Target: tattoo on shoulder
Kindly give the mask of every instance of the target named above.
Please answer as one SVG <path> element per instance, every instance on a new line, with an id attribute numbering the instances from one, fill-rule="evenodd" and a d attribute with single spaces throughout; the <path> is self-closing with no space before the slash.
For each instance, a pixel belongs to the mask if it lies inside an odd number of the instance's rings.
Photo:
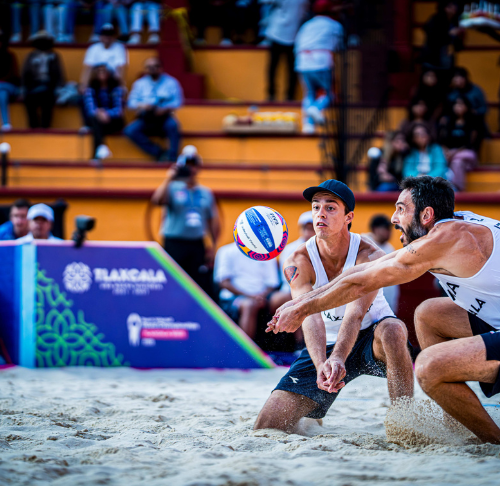
<path id="1" fill-rule="evenodd" d="M 299 274 L 298 269 L 296 266 L 289 266 L 284 269 L 284 275 L 288 283 L 289 284 L 290 284 L 297 278 Z"/>
<path id="2" fill-rule="evenodd" d="M 412 254 L 416 254 L 417 252 L 412 245 L 413 244 L 410 244 L 405 247 L 405 250 Z"/>

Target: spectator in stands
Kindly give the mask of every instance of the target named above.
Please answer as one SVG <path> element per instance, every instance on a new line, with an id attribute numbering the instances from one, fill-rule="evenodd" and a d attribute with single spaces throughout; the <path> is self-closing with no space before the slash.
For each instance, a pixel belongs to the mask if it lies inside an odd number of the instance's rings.
<path id="1" fill-rule="evenodd" d="M 434 69 L 443 82 L 448 82 L 450 73 L 454 65 L 454 53 L 462 48 L 464 34 L 464 30 L 458 26 L 459 16 L 459 1 L 440 0 L 437 13 L 431 17 L 424 27 L 426 35 L 426 41 L 422 51 L 422 62 L 424 67 Z"/>
<path id="2" fill-rule="evenodd" d="M 477 131 L 477 136 L 474 142 L 475 151 L 479 151 L 482 140 L 489 135 L 489 131 L 485 119 L 487 111 L 487 104 L 485 96 L 481 88 L 470 81 L 468 71 L 462 67 L 456 67 L 453 72 L 453 76 L 451 82 L 451 90 L 447 96 L 447 100 L 450 105 L 453 104 L 458 97 L 465 97 L 469 100 L 472 114 L 476 117 Z"/>
<path id="3" fill-rule="evenodd" d="M 31 128 L 50 128 L 55 100 L 56 89 L 61 88 L 64 84 L 64 77 L 62 64 L 59 56 L 53 49 L 53 37 L 45 31 L 41 31 L 33 38 L 32 43 L 34 50 L 29 53 L 23 65 L 22 72 L 22 87 L 26 109 L 28 114 L 29 124 Z"/>
<path id="4" fill-rule="evenodd" d="M 94 66 L 91 72 L 89 84 L 83 96 L 85 125 L 92 128 L 94 139 L 94 159 L 99 160 L 106 158 L 110 155 L 109 149 L 105 144 L 104 136 L 122 130 L 124 125 L 123 109 L 124 101 L 124 91 L 117 80 L 108 69 L 106 65 Z"/>
<path id="5" fill-rule="evenodd" d="M 2 131 L 6 131 L 11 129 L 9 109 L 8 105 L 10 101 L 14 100 L 19 94 L 19 88 L 20 80 L 17 59 L 13 52 L 8 49 L 8 43 L 7 36 L 0 31 L 0 112 L 2 124 L 0 126 Z"/>
<path id="6" fill-rule="evenodd" d="M 383 153 L 377 168 L 379 186 L 375 189 L 380 192 L 397 191 L 400 183 L 403 177 L 403 170 L 404 160 L 409 151 L 409 146 L 405 134 L 401 131 L 395 131 L 386 136 Z"/>
<path id="7" fill-rule="evenodd" d="M 161 6 L 158 1 L 137 1 L 132 4 L 130 11 L 131 24 L 130 28 L 131 36 L 128 42 L 130 45 L 141 44 L 141 34 L 143 26 L 144 17 L 146 16 L 148 24 L 148 28 L 149 36 L 147 42 L 149 44 L 158 44 L 160 41 L 160 18 Z"/>
<path id="8" fill-rule="evenodd" d="M 27 235 L 29 228 L 27 214 L 28 216 L 28 211 L 31 205 L 30 202 L 25 199 L 18 199 L 13 204 L 10 210 L 9 220 L 1 225 L 0 226 L 0 240 L 14 240 Z"/>
<path id="9" fill-rule="evenodd" d="M 179 125 L 174 115 L 174 111 L 183 105 L 183 92 L 179 83 L 176 79 L 162 71 L 160 60 L 156 56 L 146 60 L 144 65 L 146 74 L 133 84 L 128 100 L 128 108 L 136 111 L 137 119 L 126 127 L 124 132 L 126 136 L 147 153 L 161 161 L 167 160 L 176 161 L 180 140 Z M 150 140 L 150 136 L 169 137 L 169 149 L 166 151 L 160 146 Z"/>
<path id="10" fill-rule="evenodd" d="M 216 25 L 221 27 L 222 31 L 222 39 L 219 45 L 232 45 L 231 36 L 232 24 L 233 0 L 190 0 L 190 15 L 191 23 L 196 29 L 196 35 L 195 44 L 200 45 L 207 43 L 204 38 L 206 27 L 210 25 Z"/>
<path id="11" fill-rule="evenodd" d="M 303 88 L 304 96 L 302 104 L 303 116 L 303 133 L 314 133 L 315 129 L 314 124 L 324 124 L 324 117 L 323 110 L 332 104 L 334 97 L 332 89 L 333 73 L 333 52 L 338 50 L 342 46 L 344 33 L 342 25 L 331 18 L 332 3 L 328 0 L 316 0 L 313 6 L 315 16 L 310 20 L 304 23 L 297 34 L 295 42 L 296 70 L 299 74 Z M 316 94 L 320 89 L 322 93 L 318 98 Z"/>
<path id="12" fill-rule="evenodd" d="M 221 289 L 219 297 L 220 306 L 242 329 L 250 338 L 255 339 L 257 327 L 259 312 L 268 309 L 269 301 L 274 291 L 279 285 L 278 267 L 275 260 L 265 261 L 255 261 L 245 256 L 233 242 L 222 247 L 218 250 L 215 262 L 214 278 Z"/>
<path id="13" fill-rule="evenodd" d="M 54 220 L 54 213 L 52 208 L 42 203 L 36 204 L 30 207 L 28 211 L 27 216 L 29 227 L 29 231 L 27 235 L 18 239 L 19 242 L 25 243 L 33 241 L 34 239 L 38 239 L 58 241 L 62 241 L 62 239 L 52 235 L 51 231 Z"/>
<path id="14" fill-rule="evenodd" d="M 391 253 L 395 250 L 389 241 L 391 236 L 392 228 L 392 224 L 389 218 L 386 215 L 380 214 L 372 217 L 369 224 L 370 232 L 366 236 L 373 240 L 375 244 L 387 254 Z M 385 297 L 394 313 L 397 313 L 399 301 L 399 295 L 400 293 L 398 284 L 397 286 L 386 287 L 382 289 Z"/>
<path id="15" fill-rule="evenodd" d="M 465 180 L 466 172 L 472 170 L 478 164 L 478 159 L 477 154 L 474 149 L 478 132 L 476 119 L 472 113 L 472 108 L 469 99 L 464 96 L 460 96 L 455 99 L 448 114 L 442 118 L 439 129 L 439 139 L 450 167 L 453 173 L 452 182 L 456 190 L 461 191 L 465 190 Z"/>
<path id="16" fill-rule="evenodd" d="M 410 142 L 411 149 L 408 155 L 404 158 L 403 173 L 404 178 L 413 176 L 426 175 L 433 177 L 441 177 L 446 178 L 447 174 L 447 163 L 442 148 L 437 144 L 433 142 L 431 134 L 427 126 L 423 124 L 416 124 L 412 130 Z"/>
<path id="17" fill-rule="evenodd" d="M 151 200 L 153 204 L 164 206 L 166 213 L 162 226 L 161 232 L 164 238 L 164 248 L 175 261 L 211 296 L 213 289 L 211 271 L 220 231 L 220 224 L 218 212 L 214 196 L 210 189 L 198 184 L 197 177 L 203 161 L 193 145 L 184 148 L 175 165 L 171 166 L 167 173 L 167 177 L 154 193 Z M 211 241 L 211 247 L 206 247 L 204 240 L 207 236 Z"/>
<path id="18" fill-rule="evenodd" d="M 111 24 L 104 24 L 100 31 L 100 42 L 91 45 L 86 51 L 83 64 L 83 69 L 80 82 L 80 90 L 83 94 L 88 85 L 92 68 L 96 66 L 105 64 L 115 77 L 119 81 L 121 85 L 125 85 L 125 71 L 128 64 L 128 53 L 126 48 L 122 43 L 117 41 L 115 27 Z"/>
<path id="19" fill-rule="evenodd" d="M 413 98 L 423 100 L 428 108 L 427 119 L 437 122 L 439 119 L 442 109 L 443 100 L 445 96 L 446 86 L 439 78 L 434 69 L 424 69 L 420 77 L 419 83 L 414 91 L 415 91 Z"/>
<path id="20" fill-rule="evenodd" d="M 304 20 L 308 12 L 309 0 L 283 0 L 274 2 L 274 7 L 269 17 L 265 36 L 270 42 L 269 49 L 270 55 L 268 73 L 268 99 L 272 102 L 275 98 L 275 77 L 276 71 L 280 58 L 284 55 L 287 62 L 288 81 L 287 100 L 293 100 L 295 96 L 296 84 L 294 45 L 295 38 L 300 26 Z"/>
<path id="21" fill-rule="evenodd" d="M 408 119 L 402 122 L 399 128 L 405 135 L 408 138 L 412 132 L 413 128 L 416 124 L 425 124 L 434 138 L 436 135 L 436 131 L 435 127 L 436 123 L 430 120 L 432 114 L 426 102 L 423 98 L 416 96 L 410 102 L 408 109 Z"/>

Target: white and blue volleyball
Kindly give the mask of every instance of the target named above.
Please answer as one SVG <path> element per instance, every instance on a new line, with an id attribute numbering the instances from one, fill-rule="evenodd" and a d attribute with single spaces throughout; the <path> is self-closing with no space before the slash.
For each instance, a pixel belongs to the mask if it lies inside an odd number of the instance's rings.
<path id="1" fill-rule="evenodd" d="M 263 206 L 255 206 L 246 210 L 238 217 L 234 226 L 233 235 L 236 244 L 240 251 L 248 257 L 254 260 L 261 261 L 269 260 L 277 257 L 284 249 L 288 239 L 288 230 L 286 222 L 279 212 L 271 208 Z"/>

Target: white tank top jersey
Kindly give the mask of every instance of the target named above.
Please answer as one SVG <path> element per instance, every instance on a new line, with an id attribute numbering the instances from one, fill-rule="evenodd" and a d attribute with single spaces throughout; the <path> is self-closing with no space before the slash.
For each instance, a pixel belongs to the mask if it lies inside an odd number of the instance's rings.
<path id="1" fill-rule="evenodd" d="M 375 299 L 361 323 L 361 329 L 365 329 L 374 323 L 385 317 L 391 317 L 395 315 L 383 295 L 383 290 L 380 289 Z M 337 341 L 337 337 L 346 309 L 346 304 L 336 308 L 320 312 L 325 325 L 326 331 L 327 344 L 333 344 Z M 306 242 L 306 247 L 316 275 L 316 279 L 313 290 L 330 283 L 320 257 L 316 242 L 316 236 L 314 236 Z M 342 273 L 354 266 L 355 266 L 361 239 L 360 234 L 350 233 L 350 240 L 348 254 L 343 268 Z"/>
<path id="2" fill-rule="evenodd" d="M 489 258 L 482 268 L 473 276 L 468 278 L 460 278 L 431 272 L 437 279 L 447 294 L 457 305 L 478 317 L 496 329 L 500 331 L 500 222 L 496 220 L 475 214 L 469 211 L 456 212 L 455 216 L 462 217 L 465 222 L 482 226 L 489 228 L 493 236 L 493 249 Z M 454 219 L 446 219 L 437 222 L 435 225 L 458 220 Z"/>

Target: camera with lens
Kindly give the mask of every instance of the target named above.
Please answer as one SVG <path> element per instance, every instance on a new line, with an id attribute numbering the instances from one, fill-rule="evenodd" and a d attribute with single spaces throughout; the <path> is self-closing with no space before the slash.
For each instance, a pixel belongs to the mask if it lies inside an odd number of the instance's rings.
<path id="1" fill-rule="evenodd" d="M 75 226 L 76 228 L 72 236 L 72 239 L 75 243 L 75 247 L 81 247 L 86 237 L 86 233 L 91 230 L 95 227 L 96 219 L 92 217 L 84 215 L 80 215 L 75 218 Z"/>

